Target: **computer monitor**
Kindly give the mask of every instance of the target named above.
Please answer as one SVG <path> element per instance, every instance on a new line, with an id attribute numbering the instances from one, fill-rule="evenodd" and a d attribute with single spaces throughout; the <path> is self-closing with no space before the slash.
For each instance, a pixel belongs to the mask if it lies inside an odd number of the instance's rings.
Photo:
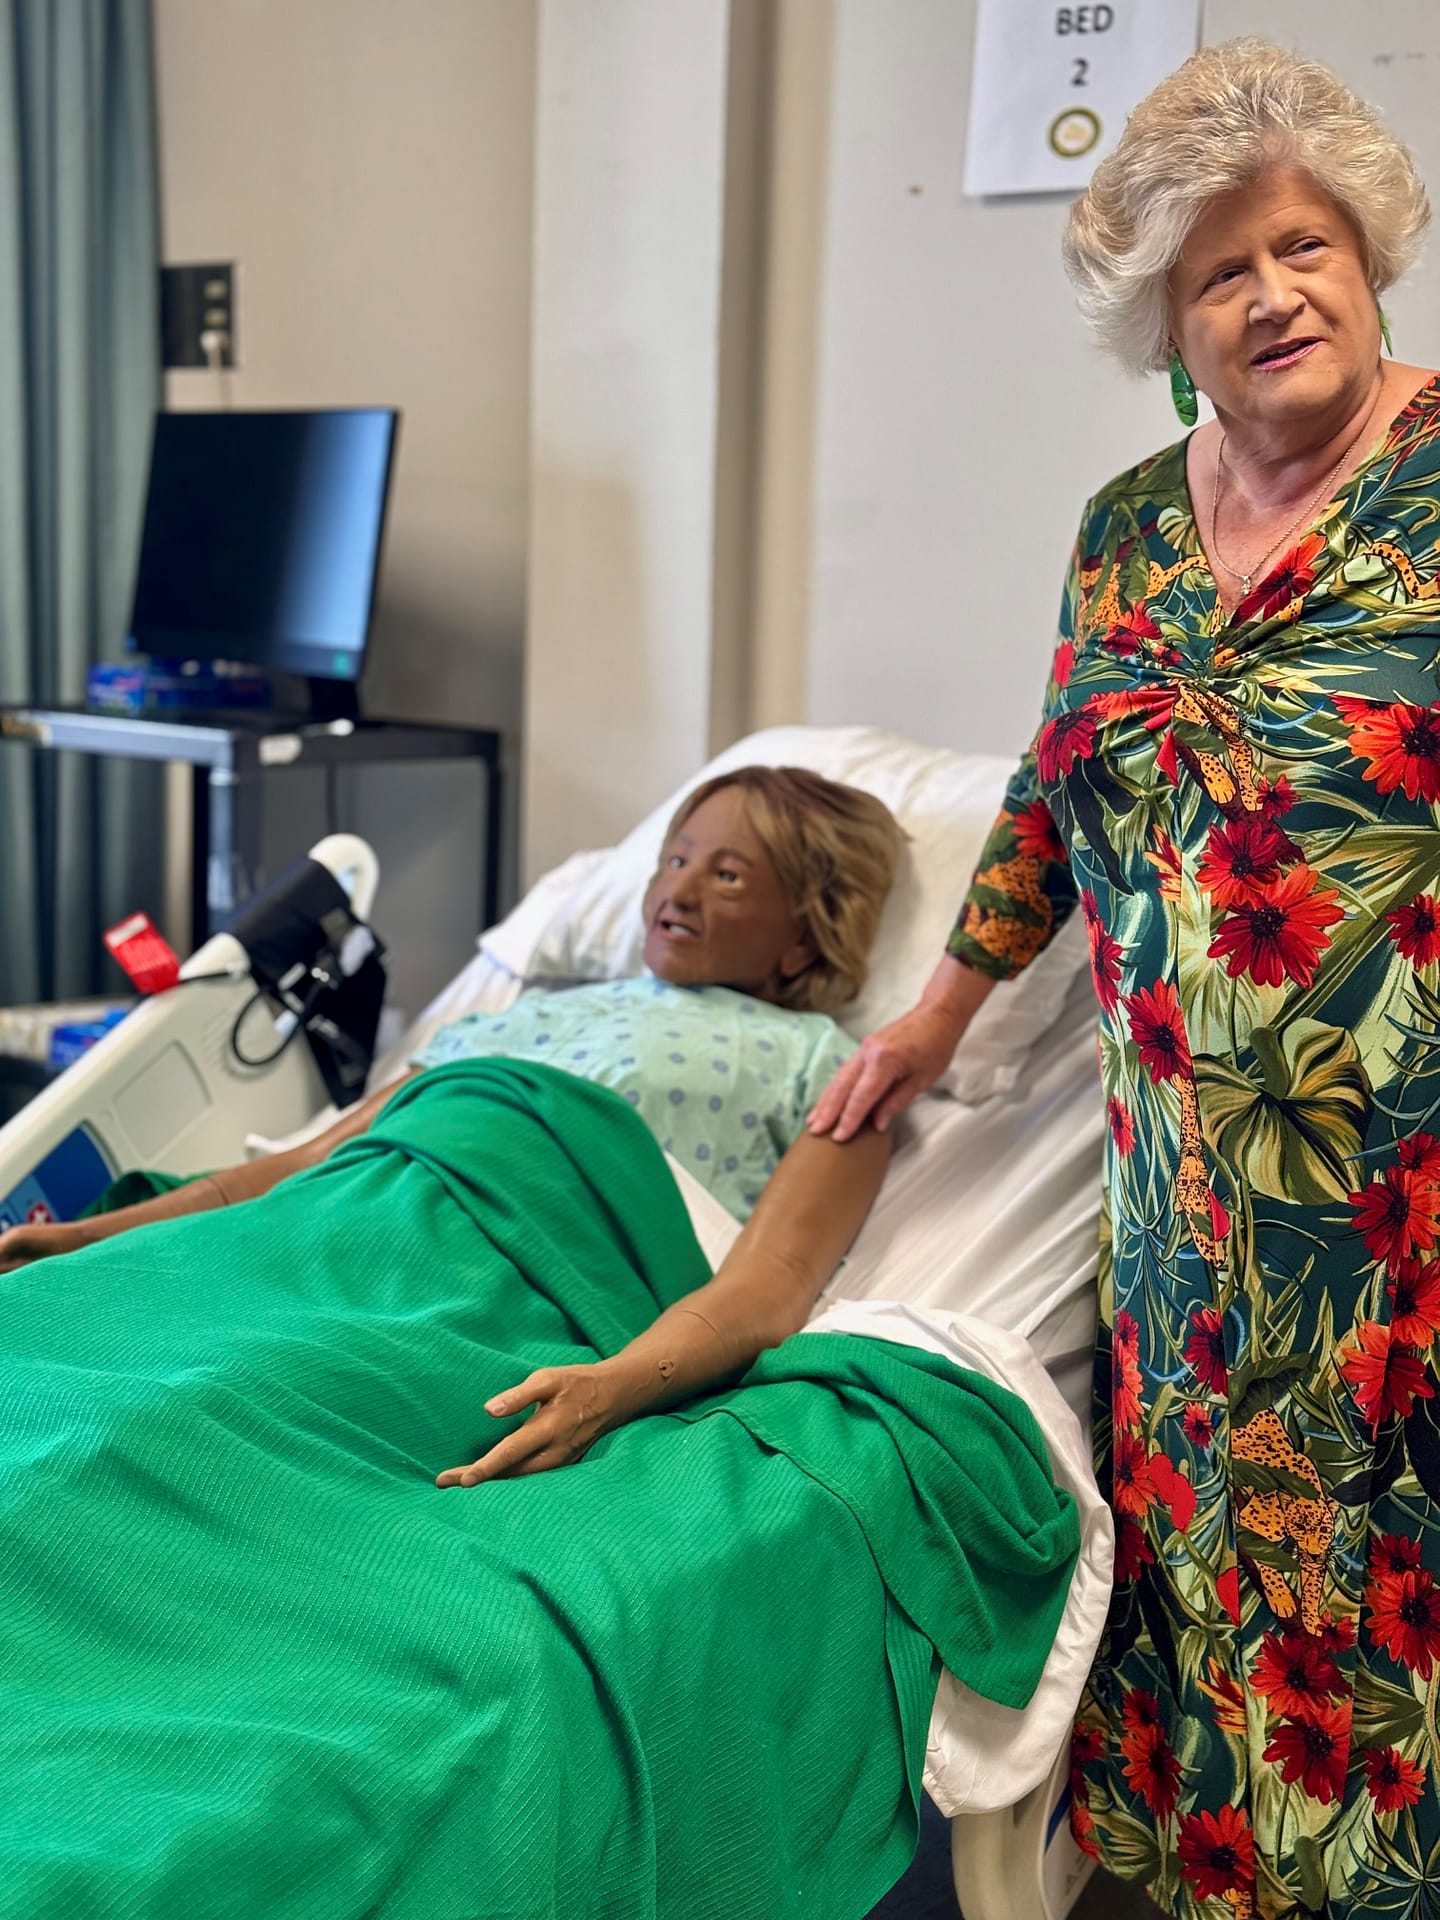
<path id="1" fill-rule="evenodd" d="M 391 408 L 313 411 L 165 412 L 157 415 L 129 648 L 168 660 L 227 660 L 306 677 L 314 687 L 332 683 L 342 705 L 361 675 L 375 594 L 398 416 Z"/>

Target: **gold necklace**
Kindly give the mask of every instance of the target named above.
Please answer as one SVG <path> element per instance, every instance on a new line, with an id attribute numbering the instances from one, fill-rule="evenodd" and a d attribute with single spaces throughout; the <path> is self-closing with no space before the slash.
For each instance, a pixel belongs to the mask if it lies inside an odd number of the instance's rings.
<path id="1" fill-rule="evenodd" d="M 1243 573 L 1229 565 L 1219 553 L 1217 534 L 1220 482 L 1227 436 L 1223 433 L 1217 456 L 1214 487 L 1212 493 L 1211 552 L 1223 570 L 1241 584 L 1242 599 L 1249 596 L 1252 581 L 1270 557 L 1280 549 L 1289 538 L 1307 523 L 1313 511 L 1325 497 L 1368 428 L 1381 398 L 1378 392 L 1361 427 L 1297 518 L 1273 544 Z"/>

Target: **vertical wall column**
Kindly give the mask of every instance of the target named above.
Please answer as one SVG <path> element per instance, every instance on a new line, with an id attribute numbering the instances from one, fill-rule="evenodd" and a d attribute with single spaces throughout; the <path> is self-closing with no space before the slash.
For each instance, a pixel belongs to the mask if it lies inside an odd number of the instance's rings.
<path id="1" fill-rule="evenodd" d="M 524 858 L 527 879 L 577 847 L 612 841 L 700 764 L 740 711 L 733 691 L 748 608 L 717 588 L 717 554 L 728 584 L 747 564 L 734 503 L 749 494 L 746 427 L 753 373 L 732 349 L 754 328 L 747 220 L 735 224 L 735 194 L 755 196 L 748 169 L 736 169 L 737 114 L 754 113 L 755 77 L 732 89 L 732 59 L 758 59 L 750 0 L 541 0 L 538 60 Z"/>

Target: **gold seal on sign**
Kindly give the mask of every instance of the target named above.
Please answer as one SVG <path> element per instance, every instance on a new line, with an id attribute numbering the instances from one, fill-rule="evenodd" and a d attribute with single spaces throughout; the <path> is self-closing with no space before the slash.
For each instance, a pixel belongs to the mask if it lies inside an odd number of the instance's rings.
<path id="1" fill-rule="evenodd" d="M 1102 128 L 1098 116 L 1087 107 L 1069 107 L 1055 118 L 1048 131 L 1048 142 L 1054 154 L 1066 159 L 1078 159 L 1091 151 L 1099 141 Z"/>

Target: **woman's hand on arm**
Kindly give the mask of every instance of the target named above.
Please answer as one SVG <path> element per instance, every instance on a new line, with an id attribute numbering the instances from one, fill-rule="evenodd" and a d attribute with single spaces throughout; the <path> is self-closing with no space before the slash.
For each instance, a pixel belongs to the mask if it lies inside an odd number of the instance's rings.
<path id="1" fill-rule="evenodd" d="M 856 1053 L 837 1071 L 813 1111 L 808 1122 L 812 1135 L 828 1135 L 841 1144 L 851 1140 L 868 1121 L 880 1133 L 944 1072 L 974 1014 L 997 982 L 947 955 L 939 963 L 918 1004 L 910 1012 L 868 1037 Z"/>
<path id="2" fill-rule="evenodd" d="M 0 1235 L 0 1275 L 45 1258 L 67 1253 L 144 1225 L 231 1205 L 266 1193 L 290 1175 L 323 1162 L 339 1145 L 367 1130 L 404 1081 L 395 1082 L 350 1109 L 325 1132 L 295 1148 L 198 1178 L 156 1198 L 81 1221 L 21 1227 Z"/>
<path id="3" fill-rule="evenodd" d="M 436 1485 L 445 1488 L 534 1473 L 577 1461 L 606 1431 L 744 1374 L 761 1352 L 800 1330 L 868 1213 L 883 1181 L 892 1143 L 868 1127 L 847 1145 L 805 1134 L 792 1146 L 765 1189 L 755 1213 L 712 1281 L 662 1313 L 646 1331 L 611 1358 L 597 1363 L 542 1369 L 487 1403 L 486 1412 L 499 1419 L 536 1407 L 525 1423 L 472 1463 L 440 1473 Z"/>

